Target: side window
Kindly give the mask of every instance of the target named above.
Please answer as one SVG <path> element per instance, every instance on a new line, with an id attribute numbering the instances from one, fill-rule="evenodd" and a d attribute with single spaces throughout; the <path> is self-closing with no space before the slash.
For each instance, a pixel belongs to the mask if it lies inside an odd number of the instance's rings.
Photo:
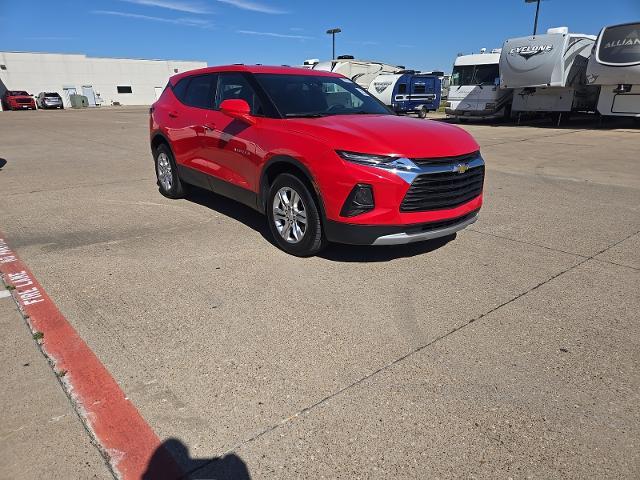
<path id="1" fill-rule="evenodd" d="M 186 90 L 184 98 L 184 103 L 190 106 L 205 109 L 210 109 L 214 107 L 215 89 L 215 83 L 217 79 L 217 75 L 198 75 L 191 78 Z"/>
<path id="2" fill-rule="evenodd" d="M 263 106 L 254 90 L 248 82 L 244 75 L 236 73 L 224 73 L 219 75 L 218 85 L 215 106 L 216 110 L 224 100 L 231 99 L 240 99 L 244 100 L 249 104 L 252 114 L 260 116 L 265 114 Z"/>

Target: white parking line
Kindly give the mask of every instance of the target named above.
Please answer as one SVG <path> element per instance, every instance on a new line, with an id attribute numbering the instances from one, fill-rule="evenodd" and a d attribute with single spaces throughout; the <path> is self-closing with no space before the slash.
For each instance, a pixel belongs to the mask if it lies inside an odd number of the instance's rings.
<path id="1" fill-rule="evenodd" d="M 9 290 L 3 289 L 4 290 L 0 290 L 0 298 L 4 298 L 11 297 L 11 294 Z"/>

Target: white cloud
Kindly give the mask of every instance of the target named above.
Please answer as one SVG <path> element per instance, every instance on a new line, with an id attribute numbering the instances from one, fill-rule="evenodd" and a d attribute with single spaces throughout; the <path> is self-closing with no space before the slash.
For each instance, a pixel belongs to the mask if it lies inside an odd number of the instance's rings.
<path id="1" fill-rule="evenodd" d="M 368 41 L 364 40 L 366 41 L 350 41 L 347 43 L 365 46 L 368 46 L 379 45 L 380 43 L 376 41 Z"/>
<path id="2" fill-rule="evenodd" d="M 236 33 L 252 35 L 266 36 L 271 37 L 281 38 L 296 39 L 300 39 L 305 40 L 312 39 L 315 37 L 312 37 L 301 35 L 282 34 L 278 33 L 268 32 L 263 32 L 248 30 L 237 30 Z"/>
<path id="3" fill-rule="evenodd" d="M 115 16 L 134 19 L 167 23 L 202 28 L 209 28 L 213 25 L 208 21 L 195 18 L 182 18 L 172 19 L 168 18 L 145 15 L 124 12 L 116 11 L 97 10 L 90 12 L 94 14 Z"/>
<path id="4" fill-rule="evenodd" d="M 194 14 L 205 14 L 212 13 L 212 11 L 204 5 L 200 3 L 188 2 L 177 0 L 121 0 L 129 3 L 146 6 L 163 8 L 183 12 Z"/>
<path id="5" fill-rule="evenodd" d="M 246 0 L 217 0 L 218 2 L 227 4 L 245 10 L 271 14 L 285 14 L 289 12 L 266 5 L 258 2 Z"/>
<path id="6" fill-rule="evenodd" d="M 32 37 L 26 37 L 24 38 L 28 40 L 49 41 L 57 41 L 74 40 L 77 38 L 76 37 L 54 36 L 36 36 Z"/>

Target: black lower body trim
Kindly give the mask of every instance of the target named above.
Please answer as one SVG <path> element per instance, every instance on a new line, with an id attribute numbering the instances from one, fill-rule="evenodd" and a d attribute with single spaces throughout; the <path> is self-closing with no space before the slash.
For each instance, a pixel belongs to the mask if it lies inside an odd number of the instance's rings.
<path id="1" fill-rule="evenodd" d="M 181 180 L 188 184 L 212 191 L 217 194 L 224 196 L 244 204 L 256 210 L 260 211 L 258 204 L 258 195 L 254 192 L 236 185 L 231 184 L 220 179 L 206 174 L 202 172 L 183 165 L 177 165 L 178 173 Z"/>

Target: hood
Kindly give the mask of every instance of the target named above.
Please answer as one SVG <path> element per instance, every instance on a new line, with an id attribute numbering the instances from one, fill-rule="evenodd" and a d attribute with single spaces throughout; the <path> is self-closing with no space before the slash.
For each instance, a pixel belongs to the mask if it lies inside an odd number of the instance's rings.
<path id="1" fill-rule="evenodd" d="M 6 97 L 13 99 L 28 99 L 33 100 L 33 97 L 28 95 L 9 95 Z"/>
<path id="2" fill-rule="evenodd" d="M 287 129 L 317 138 L 328 144 L 334 149 L 383 155 L 394 154 L 412 158 L 441 157 L 463 155 L 480 149 L 471 135 L 461 128 L 445 123 L 392 115 L 336 115 L 326 117 L 303 119 L 285 119 Z"/>

